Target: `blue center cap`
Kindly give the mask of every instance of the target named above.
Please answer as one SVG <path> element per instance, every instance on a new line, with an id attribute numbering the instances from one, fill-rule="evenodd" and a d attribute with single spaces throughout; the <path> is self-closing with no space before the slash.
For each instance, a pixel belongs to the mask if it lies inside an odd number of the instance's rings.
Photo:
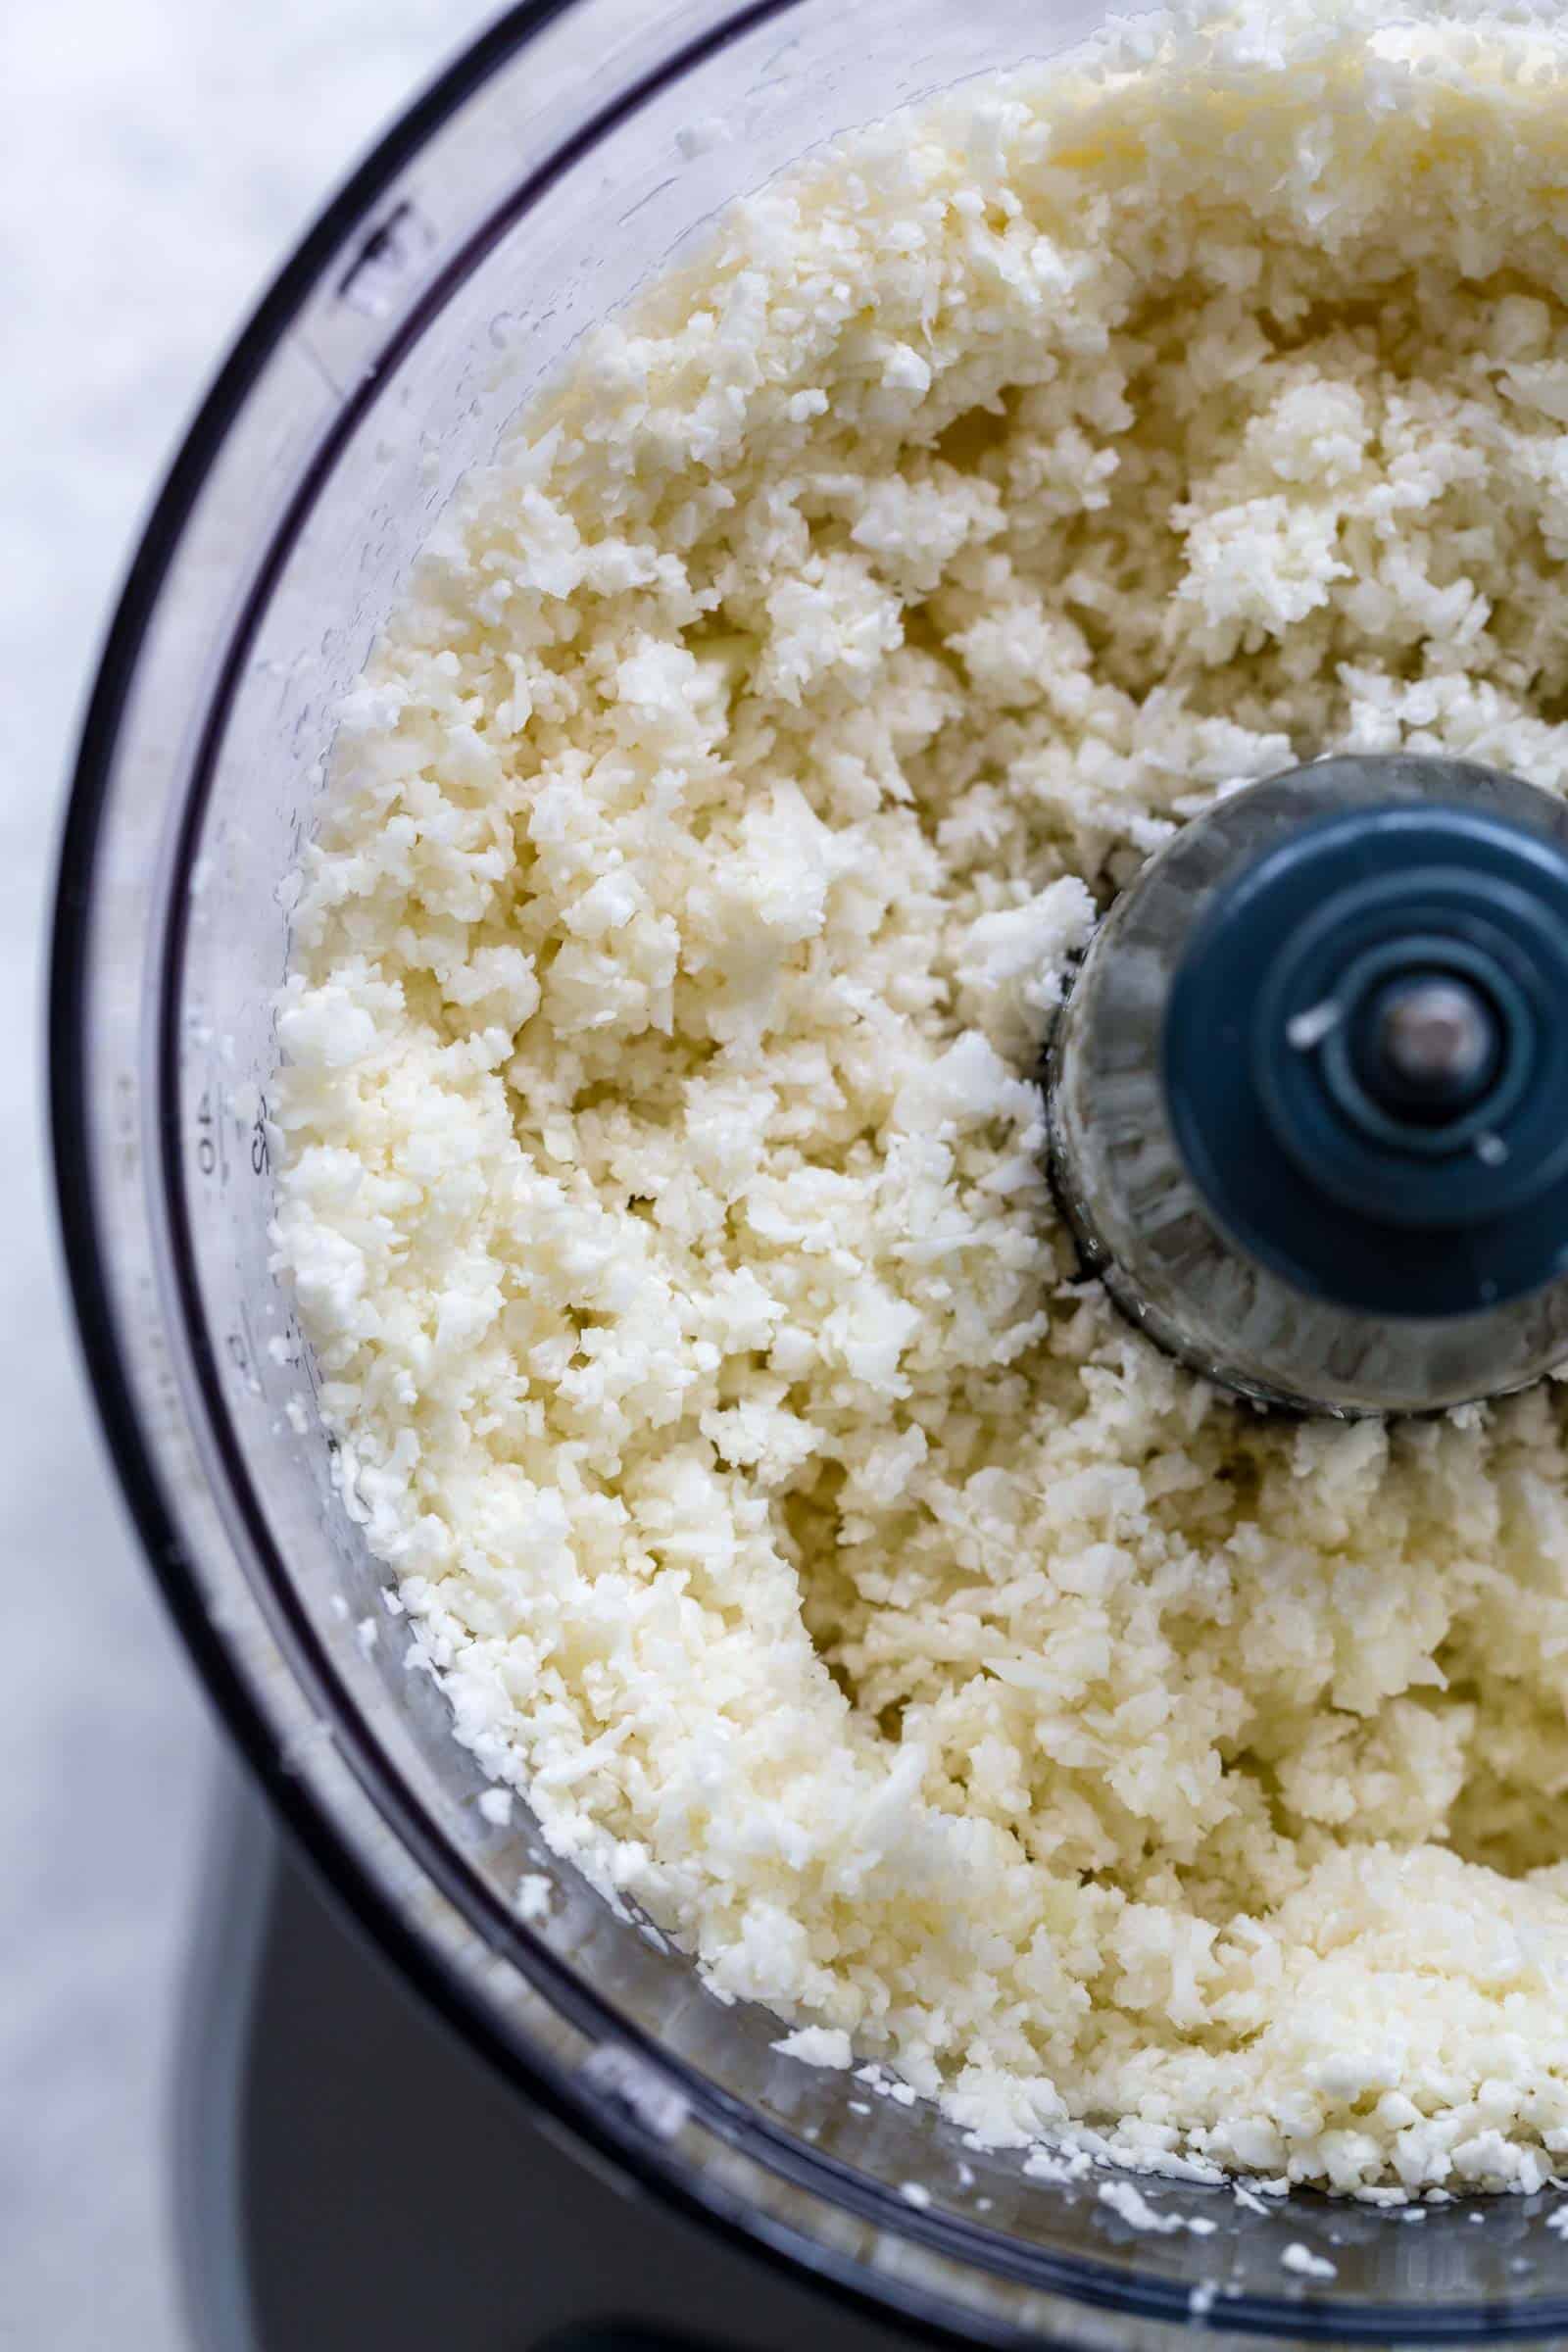
<path id="1" fill-rule="evenodd" d="M 1486 809 L 1404 799 L 1309 821 L 1225 885 L 1201 915 L 1178 967 L 1163 1027 L 1163 1077 L 1171 1125 L 1191 1176 L 1221 1231 L 1307 1293 L 1372 1313 L 1434 1318 L 1483 1310 L 1536 1291 L 1568 1270 L 1568 855 L 1555 841 Z"/>

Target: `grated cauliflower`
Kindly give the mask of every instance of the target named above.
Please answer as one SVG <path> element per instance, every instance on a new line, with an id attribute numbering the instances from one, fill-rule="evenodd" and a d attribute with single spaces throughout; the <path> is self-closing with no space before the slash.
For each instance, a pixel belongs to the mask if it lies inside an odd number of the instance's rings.
<path id="1" fill-rule="evenodd" d="M 1390 29 L 1348 5 L 1124 31 L 1120 48 L 965 89 L 853 139 L 727 215 L 705 256 L 598 336 L 442 523 L 341 723 L 281 1004 L 277 1251 L 317 1352 L 346 1486 L 450 1694 L 457 1737 L 532 1806 L 553 1844 L 679 1936 L 716 1989 L 777 2010 L 802 2049 L 875 2060 L 993 2143 L 1027 2145 L 1088 2123 L 1132 2151 L 1336 2186 L 1539 2185 L 1568 2153 L 1568 1451 L 1557 1390 L 1422 1424 L 1306 1425 L 1241 1409 L 1149 1348 L 1075 1273 L 1042 1172 L 1039 1056 L 1066 966 L 1112 891 L 1216 793 L 1328 750 L 1443 750 L 1568 787 L 1568 209 L 1559 34 L 1522 15 Z"/>

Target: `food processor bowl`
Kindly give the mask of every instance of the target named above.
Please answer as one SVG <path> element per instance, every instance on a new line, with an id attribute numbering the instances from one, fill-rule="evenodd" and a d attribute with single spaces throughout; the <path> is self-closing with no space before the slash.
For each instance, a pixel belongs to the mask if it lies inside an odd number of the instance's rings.
<path id="1" fill-rule="evenodd" d="M 1552 2195 L 1455 2200 L 1410 2216 L 1308 2194 L 1239 2202 L 1229 2186 L 1154 2179 L 1138 2183 L 1156 2228 L 1106 2167 L 1073 2180 L 1031 2175 L 1017 2153 L 978 2151 L 931 2107 L 780 2054 L 774 2016 L 717 2000 L 649 1923 L 615 1911 L 546 1848 L 519 1805 L 505 1825 L 479 1809 L 483 1782 L 382 1596 L 385 1578 L 342 1503 L 289 1298 L 269 1269 L 271 1004 L 288 960 L 291 880 L 321 790 L 338 701 L 357 676 L 452 488 L 573 344 L 739 196 L 830 137 L 964 77 L 1067 49 L 1100 21 L 1088 0 L 558 0 L 505 16 L 417 102 L 330 205 L 247 325 L 176 460 L 135 556 L 90 705 L 64 844 L 52 978 L 53 1125 L 66 1251 L 103 1419 L 152 1564 L 219 1707 L 279 1811 L 371 1937 L 526 2098 L 585 2147 L 708 2223 L 924 2331 L 967 2342 L 1150 2346 L 1189 2324 L 1225 2335 L 1407 2343 L 1568 2334 L 1568 2251 Z M 525 1874 L 551 1882 L 548 1913 L 525 1923 L 515 1893 Z"/>

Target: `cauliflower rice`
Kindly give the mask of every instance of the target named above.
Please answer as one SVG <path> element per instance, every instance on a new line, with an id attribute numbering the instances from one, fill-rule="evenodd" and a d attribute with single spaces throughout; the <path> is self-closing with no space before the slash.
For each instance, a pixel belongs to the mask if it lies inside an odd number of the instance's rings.
<path id="1" fill-rule="evenodd" d="M 1568 2155 L 1568 1423 L 1557 1388 L 1428 1423 L 1303 1424 L 1241 1408 L 1149 1348 L 1082 1282 L 1042 1173 L 1041 1048 L 1070 956 L 1143 858 L 1225 789 L 1330 750 L 1442 750 L 1568 789 L 1568 162 L 1560 36 L 1524 19 L 1389 30 L 1345 8 L 1152 29 L 861 133 L 727 215 L 706 256 L 598 336 L 457 500 L 344 710 L 280 1009 L 278 1255 L 294 1283 L 345 1481 L 486 1772 L 525 1792 L 552 1844 L 677 1936 L 721 1993 L 771 2005 L 815 2055 L 878 2060 L 991 2142 L 1021 2145 L 1089 2122 L 1133 2149 L 1346 2187 L 1541 2184 Z"/>

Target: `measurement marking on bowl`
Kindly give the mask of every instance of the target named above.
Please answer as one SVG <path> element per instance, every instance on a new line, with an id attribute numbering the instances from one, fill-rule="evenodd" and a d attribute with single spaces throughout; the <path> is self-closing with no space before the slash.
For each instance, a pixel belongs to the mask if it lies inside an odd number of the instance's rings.
<path id="1" fill-rule="evenodd" d="M 395 289 L 408 272 L 437 243 L 435 228 L 405 199 L 368 233 L 334 290 L 341 301 L 374 319 L 387 316 L 393 308 Z"/>

